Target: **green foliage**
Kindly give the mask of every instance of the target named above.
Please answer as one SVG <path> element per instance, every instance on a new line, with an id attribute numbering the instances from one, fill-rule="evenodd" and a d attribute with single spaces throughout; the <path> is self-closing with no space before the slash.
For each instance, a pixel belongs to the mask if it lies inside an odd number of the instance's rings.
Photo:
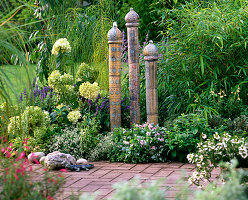
<path id="1" fill-rule="evenodd" d="M 105 137 L 104 135 L 99 142 L 93 150 L 90 155 L 89 160 L 94 161 L 108 160 L 108 155 L 111 150 L 112 149 L 114 145 L 112 133 L 108 133 Z"/>
<path id="2" fill-rule="evenodd" d="M 100 132 L 99 132 L 101 127 L 97 120 L 97 118 L 89 115 L 85 115 L 84 114 L 83 119 L 79 126 L 80 126 L 81 130 L 80 131 L 81 144 L 83 149 L 83 156 L 87 158 L 91 155 L 91 153 L 96 146 L 99 142 L 101 138 Z"/>
<path id="3" fill-rule="evenodd" d="M 158 79 L 161 90 L 160 94 L 164 93 L 163 98 L 164 110 L 167 109 L 171 113 L 181 113 L 186 111 L 189 105 L 193 104 L 202 110 L 202 107 L 210 107 L 226 117 L 236 117 L 241 110 L 243 110 L 247 102 L 247 89 L 246 85 L 247 81 L 247 70 L 246 68 L 247 62 L 246 40 L 248 32 L 246 21 L 247 17 L 247 7 L 248 1 L 219 0 L 220 1 L 197 1 L 187 2 L 186 4 L 170 10 L 164 11 L 166 17 L 161 21 L 161 25 L 168 28 L 165 37 L 168 37 L 168 41 L 163 41 L 161 44 L 164 55 L 161 61 L 163 66 L 160 70 Z M 227 96 L 225 101 L 221 105 L 223 106 L 216 105 L 211 94 L 211 91 L 219 92 L 224 91 Z M 240 86 L 240 102 L 232 100 L 233 92 Z"/>
<path id="4" fill-rule="evenodd" d="M 15 139 L 12 140 L 12 141 L 16 149 L 18 149 L 22 146 L 22 142 L 24 138 L 28 137 L 29 139 L 29 144 L 32 149 L 38 147 L 39 145 L 44 146 L 43 143 L 46 144 L 45 139 L 47 136 L 47 130 L 50 125 L 50 120 L 49 113 L 36 106 L 29 106 L 31 107 L 26 107 L 26 110 L 18 116 L 11 117 L 8 126 L 8 132 L 10 137 Z M 41 146 L 40 149 L 44 149 Z"/>
<path id="5" fill-rule="evenodd" d="M 62 153 L 66 153 L 74 156 L 76 159 L 81 158 L 84 156 L 84 151 L 80 137 L 81 137 L 80 130 L 79 128 L 72 127 L 70 128 L 65 128 L 65 129 L 54 134 L 54 136 L 51 140 L 51 144 L 49 148 L 49 150 L 50 152 L 59 151 Z"/>
<path id="6" fill-rule="evenodd" d="M 45 111 L 44 111 L 39 107 L 35 106 L 28 106 L 30 107 L 26 107 L 26 109 L 21 115 L 10 118 L 10 122 L 8 126 L 8 130 L 10 134 L 17 136 L 28 136 L 35 137 L 46 132 L 47 129 L 50 124 L 50 120 L 49 113 Z"/>
<path id="7" fill-rule="evenodd" d="M 108 90 L 109 84 L 109 79 L 108 75 L 109 71 L 108 62 L 108 42 L 106 37 L 109 30 L 111 29 L 112 21 L 114 13 L 114 9 L 112 0 L 99 0 L 93 5 L 87 9 L 87 14 L 91 16 L 94 20 L 94 28 L 92 34 L 92 41 L 93 53 L 91 58 L 95 68 L 99 71 L 98 81 L 101 86 L 102 89 Z"/>

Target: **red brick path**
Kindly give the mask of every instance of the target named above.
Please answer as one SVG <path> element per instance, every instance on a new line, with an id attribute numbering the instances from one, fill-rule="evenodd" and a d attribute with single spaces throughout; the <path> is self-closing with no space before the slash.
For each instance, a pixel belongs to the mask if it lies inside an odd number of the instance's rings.
<path id="1" fill-rule="evenodd" d="M 176 194 L 180 189 L 177 183 L 178 180 L 183 177 L 190 173 L 194 170 L 194 165 L 189 164 L 177 163 L 163 163 L 141 164 L 128 164 L 120 163 L 98 162 L 92 162 L 95 167 L 89 171 L 73 172 L 68 172 L 64 173 L 65 177 L 65 183 L 60 194 L 57 198 L 59 200 L 65 199 L 69 199 L 70 195 L 74 194 L 78 194 L 86 192 L 91 193 L 98 192 L 98 199 L 107 199 L 113 195 L 114 191 L 112 184 L 122 181 L 126 181 L 130 180 L 135 177 L 138 176 L 142 184 L 150 182 L 162 178 L 166 178 L 165 183 L 160 186 L 167 189 L 166 193 L 167 199 L 174 199 Z"/>

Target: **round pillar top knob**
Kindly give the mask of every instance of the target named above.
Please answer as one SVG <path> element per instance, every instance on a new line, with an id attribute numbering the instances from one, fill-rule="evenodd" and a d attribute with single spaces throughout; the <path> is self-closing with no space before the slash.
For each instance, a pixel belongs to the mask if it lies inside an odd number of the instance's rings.
<path id="1" fill-rule="evenodd" d="M 126 23 L 138 23 L 139 19 L 139 15 L 132 9 L 134 8 L 130 8 L 130 11 L 126 14 L 125 19 Z"/>
<path id="2" fill-rule="evenodd" d="M 114 42 L 122 42 L 122 32 L 117 28 L 117 24 L 115 21 L 113 24 L 113 27 L 109 30 L 108 35 L 107 33 L 109 43 Z"/>
<path id="3" fill-rule="evenodd" d="M 157 57 L 159 52 L 157 47 L 154 45 L 152 40 L 150 40 L 148 45 L 144 48 L 143 52 L 144 56 L 151 56 L 155 58 L 156 57 Z"/>

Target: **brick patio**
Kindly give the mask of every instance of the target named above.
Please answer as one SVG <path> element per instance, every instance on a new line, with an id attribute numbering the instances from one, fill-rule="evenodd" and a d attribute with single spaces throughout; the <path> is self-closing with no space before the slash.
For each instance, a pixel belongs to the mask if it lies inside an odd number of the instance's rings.
<path id="1" fill-rule="evenodd" d="M 64 173 L 65 179 L 65 183 L 59 194 L 56 199 L 61 200 L 68 199 L 73 194 L 92 193 L 96 192 L 99 194 L 98 199 L 107 199 L 113 195 L 114 191 L 111 184 L 121 181 L 126 181 L 130 180 L 135 177 L 138 176 L 142 184 L 148 183 L 154 180 L 157 180 L 161 178 L 166 178 L 164 184 L 161 184 L 161 188 L 166 188 L 166 195 L 167 199 L 174 199 L 177 192 L 180 191 L 180 187 L 177 182 L 181 178 L 192 172 L 194 169 L 194 165 L 189 164 L 177 163 L 162 163 L 140 164 L 111 163 L 109 162 L 91 162 L 96 166 L 89 171 L 73 172 L 68 172 Z M 217 175 L 218 171 L 215 172 Z M 197 188 L 192 188 L 195 190 Z"/>

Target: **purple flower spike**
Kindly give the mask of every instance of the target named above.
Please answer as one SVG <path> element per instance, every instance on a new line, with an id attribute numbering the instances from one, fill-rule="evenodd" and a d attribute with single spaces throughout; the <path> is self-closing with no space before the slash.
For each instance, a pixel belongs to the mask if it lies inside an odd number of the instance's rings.
<path id="1" fill-rule="evenodd" d="M 23 97 L 21 92 L 20 99 L 18 99 L 22 102 L 23 101 Z"/>
<path id="2" fill-rule="evenodd" d="M 26 88 L 25 87 L 23 94 L 26 99 L 27 97 Z"/>

